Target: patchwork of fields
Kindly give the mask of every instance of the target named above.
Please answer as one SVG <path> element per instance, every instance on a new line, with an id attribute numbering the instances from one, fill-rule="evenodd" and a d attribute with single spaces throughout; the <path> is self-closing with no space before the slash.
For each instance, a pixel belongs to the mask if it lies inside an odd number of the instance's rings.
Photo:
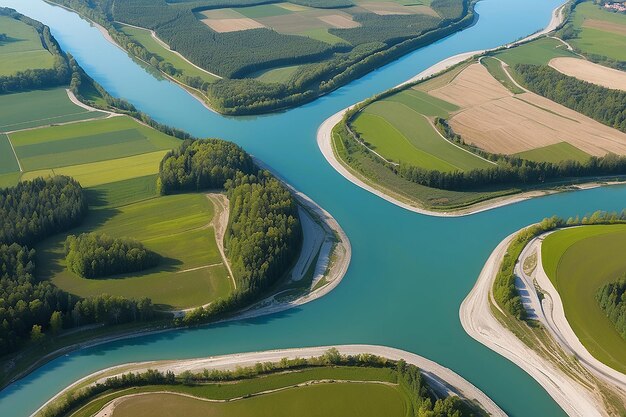
<path id="1" fill-rule="evenodd" d="M 623 255 L 623 249 L 626 245 L 626 225 L 592 225 L 562 230 L 549 235 L 542 244 L 542 260 L 545 271 L 561 297 L 568 322 L 582 343 L 597 359 L 622 372 L 626 372 L 626 340 L 622 338 L 600 307 L 595 298 L 598 289 L 605 284 L 623 277 L 626 272 L 626 259 Z"/>
<path id="2" fill-rule="evenodd" d="M 38 33 L 34 28 L 20 21 L 7 16 L 0 16 L 0 33 L 8 34 L 5 40 L 0 40 L 0 70 L 0 76 L 12 75 L 19 71 L 24 71 L 30 69 L 45 69 L 52 68 L 54 63 L 54 58 L 50 52 L 44 48 Z"/>
<path id="3" fill-rule="evenodd" d="M 605 10 L 591 2 L 587 1 L 579 4 L 576 6 L 573 18 L 574 27 L 579 31 L 574 38 L 570 41 L 574 47 L 588 54 L 594 54 L 619 61 L 626 61 L 626 14 L 614 13 Z"/>

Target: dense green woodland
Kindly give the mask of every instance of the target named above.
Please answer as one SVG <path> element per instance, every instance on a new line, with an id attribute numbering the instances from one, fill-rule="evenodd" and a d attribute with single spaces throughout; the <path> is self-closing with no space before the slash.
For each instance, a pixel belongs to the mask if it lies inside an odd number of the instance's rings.
<path id="1" fill-rule="evenodd" d="M 35 344 L 44 341 L 46 331 L 54 337 L 61 329 L 94 323 L 105 323 L 114 324 L 137 320 L 152 319 L 153 309 L 150 299 L 132 300 L 105 295 L 82 300 L 59 289 L 49 282 L 37 280 L 36 273 L 36 251 L 29 247 L 54 234 L 78 225 L 85 215 L 87 207 L 82 189 L 76 181 L 63 175 L 51 178 L 20 182 L 17 186 L 0 190 L 0 356 L 18 349 L 30 338 Z"/>
<path id="2" fill-rule="evenodd" d="M 45 409 L 43 413 L 43 417 L 61 417 L 68 416 L 98 396 L 109 391 L 117 391 L 133 387 L 156 387 L 163 386 L 162 390 L 167 390 L 167 386 L 180 385 L 194 386 L 200 384 L 225 382 L 234 383 L 277 373 L 299 371 L 309 368 L 343 366 L 390 369 L 397 378 L 396 383 L 403 387 L 408 397 L 407 416 L 422 417 L 471 417 L 486 416 L 485 412 L 477 406 L 452 395 L 442 398 L 428 384 L 419 368 L 402 360 L 396 361 L 370 354 L 350 355 L 342 355 L 335 349 L 330 349 L 323 356 L 304 359 L 300 358 L 292 359 L 285 358 L 275 363 L 268 362 L 249 367 L 239 367 L 235 370 L 205 370 L 199 373 L 187 371 L 177 375 L 170 371 L 164 372 L 149 370 L 139 373 L 126 373 L 69 393 L 62 399 Z"/>
<path id="3" fill-rule="evenodd" d="M 609 319 L 612 321 L 620 335 L 626 339 L 626 277 L 613 283 L 609 283 L 601 287 L 598 291 L 596 298 L 601 308 Z"/>
<path id="4" fill-rule="evenodd" d="M 248 154 L 235 144 L 214 139 L 209 140 L 185 141 L 179 149 L 169 152 L 161 162 L 158 182 L 161 193 L 165 194 L 181 191 L 193 191 L 205 189 L 226 188 L 230 209 L 229 222 L 225 237 L 225 246 L 238 288 L 229 298 L 212 303 L 207 309 L 201 308 L 184 316 L 186 324 L 209 320 L 219 314 L 230 312 L 252 301 L 281 278 L 298 256 L 302 235 L 295 199 L 287 189 L 267 171 L 259 171 Z"/>
<path id="5" fill-rule="evenodd" d="M 21 71 L 9 76 L 0 76 L 0 94 L 27 90 L 32 89 L 44 88 L 67 84 L 70 79 L 70 71 L 65 57 L 55 39 L 51 36 L 49 28 L 41 23 L 27 17 L 9 8 L 0 7 L 0 16 L 7 16 L 20 21 L 34 27 L 41 37 L 43 47 L 49 51 L 54 56 L 54 65 L 52 69 L 30 69 L 25 71 Z"/>
<path id="6" fill-rule="evenodd" d="M 68 269 L 78 275 L 85 278 L 95 278 L 140 271 L 154 267 L 159 263 L 160 259 L 159 255 L 147 249 L 138 241 L 128 238 L 113 238 L 103 234 L 89 233 L 84 233 L 78 236 L 69 235 L 65 242 L 66 264 Z"/>
<path id="7" fill-rule="evenodd" d="M 180 71 L 148 51 L 116 28 L 115 21 L 151 29 L 173 49 L 179 52 L 198 66 L 225 78 L 209 84 L 196 77 L 183 77 L 185 83 L 205 93 L 214 108 L 226 114 L 251 114 L 271 111 L 304 103 L 335 89 L 413 50 L 426 45 L 470 24 L 474 17 L 469 0 L 434 0 L 432 6 L 443 18 L 426 15 L 390 15 L 382 16 L 372 13 L 356 14 L 354 18 L 363 26 L 350 29 L 329 29 L 330 33 L 342 38 L 346 42 L 333 45 L 303 36 L 281 34 L 265 28 L 223 33 L 215 32 L 199 20 L 195 14 L 202 10 L 268 3 L 263 0 L 176 1 L 170 4 L 163 0 L 58 0 L 61 4 L 70 7 L 106 27 L 116 42 L 138 57 L 170 75 L 178 75 Z M 283 84 L 265 83 L 246 77 L 259 71 L 280 66 L 303 64 L 289 81 Z M 292 3 L 327 8 L 351 6 L 346 0 L 303 0 Z"/>
<path id="8" fill-rule="evenodd" d="M 515 70 L 520 76 L 524 85 L 532 91 L 551 100 L 556 102 L 614 128 L 626 132 L 626 92 L 620 90 L 610 89 L 580 80 L 561 73 L 548 66 L 541 66 L 522 64 L 515 65 Z"/>
<path id="9" fill-rule="evenodd" d="M 79 224 L 87 212 L 87 203 L 80 184 L 71 178 L 63 176 L 44 179 L 40 178 L 31 181 L 21 182 L 15 187 L 0 189 L 0 217 L 1 221 L 0 234 L 0 243 L 8 244 L 15 243 L 26 245 L 33 245 L 48 236 L 71 228 Z"/>

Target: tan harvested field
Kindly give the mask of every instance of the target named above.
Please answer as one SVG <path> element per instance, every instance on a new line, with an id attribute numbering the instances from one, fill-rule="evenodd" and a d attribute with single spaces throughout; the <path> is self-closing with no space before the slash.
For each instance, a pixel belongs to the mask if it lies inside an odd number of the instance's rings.
<path id="1" fill-rule="evenodd" d="M 210 19 L 204 19 L 201 21 L 215 31 L 220 33 L 229 32 L 240 31 L 259 28 L 263 28 L 264 25 L 252 19 L 243 17 L 245 18 Z"/>
<path id="2" fill-rule="evenodd" d="M 354 28 L 360 26 L 360 24 L 354 21 L 349 17 L 347 15 L 334 13 L 336 14 L 321 16 L 317 18 L 327 24 L 333 27 L 338 28 Z"/>
<path id="3" fill-rule="evenodd" d="M 458 105 L 463 108 L 450 119 L 450 124 L 456 133 L 460 134 L 465 141 L 493 153 L 512 154 L 562 142 L 567 142 L 590 155 L 601 156 L 610 152 L 626 156 L 626 134 L 599 123 L 574 111 L 533 93 L 513 94 L 492 77 L 481 64 L 473 64 L 466 68 L 447 86 L 430 91 L 429 94 Z"/>
<path id="4" fill-rule="evenodd" d="M 275 5 L 282 8 L 290 11 L 297 12 L 306 11 L 310 9 L 309 7 L 294 4 L 292 3 L 276 3 Z"/>
<path id="5" fill-rule="evenodd" d="M 592 19 L 585 19 L 584 24 L 583 22 L 583 27 L 591 28 L 626 36 L 626 26 L 616 23 L 602 20 Z"/>
<path id="6" fill-rule="evenodd" d="M 438 17 L 438 15 L 432 8 L 423 5 L 407 6 L 392 2 L 366 2 L 362 3 L 359 3 L 359 6 L 369 11 L 378 15 L 398 15 L 421 14 L 425 14 Z"/>
<path id="7" fill-rule="evenodd" d="M 617 89 L 626 91 L 626 72 L 607 67 L 582 59 L 566 57 L 559 57 L 551 60 L 549 64 L 551 67 L 564 74 L 595 84 L 612 89 Z"/>

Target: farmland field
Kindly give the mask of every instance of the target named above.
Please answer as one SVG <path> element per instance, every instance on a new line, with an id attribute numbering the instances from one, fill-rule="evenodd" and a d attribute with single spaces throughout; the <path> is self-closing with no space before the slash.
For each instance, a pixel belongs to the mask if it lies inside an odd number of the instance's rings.
<path id="1" fill-rule="evenodd" d="M 542 259 L 544 268 L 548 276 L 561 296 L 568 321 L 581 342 L 596 358 L 621 372 L 626 372 L 626 341 L 619 334 L 599 306 L 595 298 L 598 289 L 604 284 L 615 281 L 623 276 L 626 271 L 626 259 L 623 255 L 623 249 L 626 245 L 626 225 L 592 225 L 562 230 L 549 235 L 542 244 Z"/>
<path id="2" fill-rule="evenodd" d="M 503 67 L 502 61 L 492 57 L 485 57 L 479 61 L 480 63 L 485 66 L 493 78 L 494 78 L 510 91 L 514 94 L 520 94 L 525 92 L 513 82 Z"/>
<path id="3" fill-rule="evenodd" d="M 454 110 L 455 106 L 418 91 L 405 91 L 388 98 L 371 104 L 356 117 L 353 123 L 354 130 L 368 143 L 371 148 L 388 160 L 395 162 L 404 162 L 427 169 L 445 171 L 466 170 L 489 167 L 491 164 L 472 154 L 455 146 L 439 135 L 426 116 L 446 116 L 448 112 Z"/>
<path id="4" fill-rule="evenodd" d="M 566 142 L 559 143 L 523 152 L 517 154 L 515 155 L 523 159 L 539 162 L 548 162 L 557 163 L 564 160 L 570 160 L 577 161 L 582 163 L 587 161 L 591 156 Z"/>
<path id="5" fill-rule="evenodd" d="M 7 135 L 0 133 L 0 175 L 5 174 L 16 172 L 20 171 L 18 162 L 17 161 Z"/>
<path id="6" fill-rule="evenodd" d="M 111 118 L 17 132 L 9 135 L 24 171 L 30 171 L 68 166 L 102 161 L 174 148 L 180 141 L 141 124 L 128 116 Z"/>
<path id="7" fill-rule="evenodd" d="M 162 58 L 165 62 L 169 62 L 175 68 L 180 71 L 182 76 L 191 77 L 200 77 L 203 81 L 211 83 L 218 79 L 218 78 L 194 66 L 174 52 L 168 49 L 153 38 L 149 30 L 137 28 L 125 25 L 119 25 L 120 30 L 132 39 L 146 48 L 149 52 Z"/>
<path id="8" fill-rule="evenodd" d="M 38 33 L 34 28 L 20 21 L 7 16 L 0 16 L 0 28 L 7 36 L 7 40 L 0 40 L 0 61 L 2 64 L 0 67 L 0 76 L 12 75 L 19 71 L 23 71 L 29 69 L 45 69 L 52 68 L 54 63 L 54 58 L 50 52 L 44 48 Z"/>
<path id="9" fill-rule="evenodd" d="M 551 59 L 559 57 L 578 57 L 574 54 L 567 50 L 566 46 L 558 40 L 550 38 L 543 38 L 512 48 L 496 53 L 495 56 L 505 62 L 512 67 L 519 64 L 547 65 Z"/>
<path id="10" fill-rule="evenodd" d="M 562 57 L 551 60 L 549 65 L 553 68 L 562 73 L 579 79 L 585 81 L 611 89 L 619 89 L 626 92 L 626 72 L 603 66 L 590 61 L 576 58 L 570 58 Z"/>
<path id="11" fill-rule="evenodd" d="M 232 290 L 231 281 L 218 250 L 213 228 L 210 224 L 213 214 L 213 206 L 204 194 L 186 194 L 155 198 L 119 207 L 92 210 L 82 225 L 69 233 L 73 234 L 94 231 L 116 237 L 131 237 L 140 241 L 148 248 L 160 254 L 164 258 L 157 267 L 137 273 L 127 274 L 105 279 L 84 279 L 65 269 L 63 246 L 66 234 L 56 236 L 46 241 L 37 248 L 42 267 L 41 277 L 52 281 L 56 286 L 76 295 L 87 297 L 105 293 L 132 298 L 150 297 L 155 304 L 165 308 L 186 308 L 202 305 L 227 295 Z"/>
<path id="12" fill-rule="evenodd" d="M 300 416 L 305 417 L 335 415 L 361 417 L 377 416 L 402 417 L 406 415 L 406 400 L 399 387 L 373 383 L 337 383 L 333 384 L 318 384 L 295 388 L 225 403 L 216 403 L 174 394 L 154 393 L 125 399 L 115 409 L 111 417 L 123 417 L 164 416 L 180 412 L 189 417 L 228 416 L 236 417 L 253 415 L 260 417 Z"/>
<path id="13" fill-rule="evenodd" d="M 573 46 L 585 53 L 590 54 L 595 54 L 619 61 L 626 61 L 626 15 L 618 13 L 608 12 L 591 2 L 584 2 L 577 5 L 573 17 L 573 24 L 580 31 L 575 38 L 570 40 Z"/>
<path id="14" fill-rule="evenodd" d="M 0 132 L 6 132 L 43 126 L 58 123 L 63 123 L 101 117 L 106 114 L 99 112 L 89 111 L 72 103 L 68 97 L 65 88 L 56 88 L 45 90 L 40 90 L 4 95 L 0 95 Z"/>
<path id="15" fill-rule="evenodd" d="M 204 399 L 225 400 L 252 395 L 266 391 L 289 387 L 312 381 L 332 380 L 337 381 L 381 382 L 390 384 L 394 384 L 397 378 L 393 370 L 385 368 L 353 367 L 338 366 L 336 367 L 308 368 L 301 370 L 277 373 L 242 380 L 232 383 L 221 384 L 217 383 L 210 383 L 190 386 L 180 385 L 150 386 L 133 388 L 129 391 L 120 391 L 102 395 L 93 400 L 73 414 L 74 417 L 90 417 L 112 399 L 122 397 L 131 394 L 164 391 L 189 395 Z M 290 391 L 300 389 L 291 387 Z M 339 384 L 333 384 L 333 388 Z M 298 411 L 295 415 L 301 415 Z M 396 386 L 388 385 L 395 388 Z"/>
<path id="16" fill-rule="evenodd" d="M 268 70 L 261 71 L 258 73 L 251 74 L 251 77 L 255 78 L 261 81 L 269 83 L 284 83 L 290 80 L 292 76 L 301 65 L 296 65 L 294 66 L 281 67 Z"/>

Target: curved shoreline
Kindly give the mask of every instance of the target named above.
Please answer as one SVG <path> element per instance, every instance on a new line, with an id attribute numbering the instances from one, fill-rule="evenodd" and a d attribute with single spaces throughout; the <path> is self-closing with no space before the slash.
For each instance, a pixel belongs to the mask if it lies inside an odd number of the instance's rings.
<path id="1" fill-rule="evenodd" d="M 540 301 L 536 291 L 529 291 L 540 305 L 538 317 L 552 335 L 567 352 L 576 356 L 579 361 L 598 377 L 620 388 L 626 394 L 626 374 L 620 372 L 600 361 L 592 355 L 580 341 L 566 318 L 563 304 L 560 295 L 545 272 L 542 262 L 541 251 L 543 240 L 555 230 L 538 236 L 529 242 L 518 259 L 518 266 L 522 265 L 529 252 L 536 250 L 537 258 L 537 263 L 534 273 L 529 276 L 520 267 L 517 275 L 523 277 L 524 281 L 533 283 L 533 277 L 541 290 L 545 291 L 546 297 Z"/>
<path id="2" fill-rule="evenodd" d="M 176 374 L 186 371 L 199 372 L 206 369 L 230 370 L 240 367 L 252 366 L 260 362 L 276 362 L 282 359 L 309 358 L 323 355 L 329 348 L 336 348 L 342 355 L 357 355 L 363 353 L 372 354 L 394 360 L 403 360 L 418 367 L 433 389 L 437 392 L 444 395 L 455 395 L 477 403 L 492 416 L 504 417 L 507 415 L 487 395 L 455 372 L 421 356 L 395 348 L 371 345 L 339 345 L 337 346 L 326 346 L 275 350 L 234 354 L 176 361 L 155 361 L 126 364 L 108 368 L 98 371 L 78 380 L 58 393 L 30 416 L 33 417 L 47 405 L 74 387 L 88 382 L 92 383 L 107 377 L 129 372 L 137 372 L 149 369 L 164 371 L 170 370 Z"/>
<path id="3" fill-rule="evenodd" d="M 332 131 L 348 111 L 367 100 L 367 99 L 339 111 L 325 120 L 319 127 L 317 133 L 317 143 L 321 152 L 330 165 L 342 176 L 357 186 L 399 207 L 419 214 L 440 217 L 458 217 L 471 215 L 527 200 L 533 198 L 563 192 L 559 190 L 534 190 L 496 198 L 470 205 L 464 208 L 441 211 L 432 210 L 402 201 L 395 197 L 369 184 L 359 175 L 352 172 L 337 156 L 333 150 Z M 445 71 L 454 66 L 479 55 L 502 48 L 509 48 L 543 36 L 557 29 L 565 21 L 563 10 L 568 1 L 553 10 L 551 20 L 545 28 L 520 40 L 496 48 L 466 52 L 449 57 L 435 64 L 407 80 L 397 85 L 394 89 L 434 76 Z M 587 189 L 605 185 L 595 182 L 591 182 L 572 186 L 581 189 Z"/>
<path id="4" fill-rule="evenodd" d="M 493 314 L 492 305 L 499 309 L 492 295 L 493 285 L 501 263 L 511 242 L 518 233 L 526 228 L 522 228 L 508 236 L 498 244 L 487 260 L 474 286 L 462 303 L 459 311 L 460 321 L 466 333 L 479 342 L 514 363 L 526 372 L 541 385 L 568 415 L 584 417 L 597 416 L 604 416 L 605 409 L 602 398 L 598 392 L 593 391 L 593 387 L 583 385 L 580 381 L 565 373 L 562 368 L 547 359 L 525 344 L 510 330 L 503 325 Z"/>

